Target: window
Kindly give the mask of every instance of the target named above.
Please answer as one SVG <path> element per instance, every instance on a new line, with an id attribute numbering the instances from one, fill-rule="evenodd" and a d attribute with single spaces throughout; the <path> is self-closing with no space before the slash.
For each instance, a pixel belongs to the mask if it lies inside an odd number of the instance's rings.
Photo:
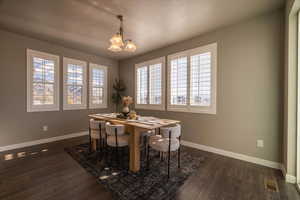
<path id="1" fill-rule="evenodd" d="M 107 67 L 91 63 L 90 64 L 90 70 L 89 75 L 90 83 L 89 85 L 90 89 L 89 104 L 89 108 L 107 108 Z"/>
<path id="2" fill-rule="evenodd" d="M 187 103 L 187 57 L 180 57 L 173 59 L 171 62 L 171 74 L 170 78 L 171 86 L 171 104 L 174 105 L 186 105 Z"/>
<path id="3" fill-rule="evenodd" d="M 168 56 L 168 110 L 173 111 L 203 113 L 216 114 L 216 87 L 217 65 L 217 44 L 216 43 L 182 52 L 181 52 Z"/>
<path id="4" fill-rule="evenodd" d="M 211 54 L 212 53 L 209 52 L 205 53 L 194 55 L 190 57 L 191 74 L 190 81 L 190 103 L 191 105 L 200 106 L 209 106 L 211 101 L 210 102 L 211 82 Z"/>
<path id="5" fill-rule="evenodd" d="M 68 110 L 85 109 L 87 108 L 87 86 L 86 82 L 87 72 L 87 63 L 83 61 L 73 59 L 64 57 L 63 59 L 64 71 L 64 110 Z"/>
<path id="6" fill-rule="evenodd" d="M 27 112 L 48 111 L 59 111 L 59 56 L 37 51 L 32 50 L 27 48 Z"/>
<path id="7" fill-rule="evenodd" d="M 164 101 L 165 92 L 164 88 L 165 76 L 165 56 L 160 58 L 156 59 L 142 63 L 136 64 L 135 69 L 136 86 L 135 95 L 136 100 L 135 103 L 135 108 L 140 109 L 149 109 L 164 110 L 165 106 Z"/>
<path id="8" fill-rule="evenodd" d="M 144 104 L 146 105 L 148 101 L 148 66 L 144 66 L 137 68 L 137 104 L 140 105 Z"/>

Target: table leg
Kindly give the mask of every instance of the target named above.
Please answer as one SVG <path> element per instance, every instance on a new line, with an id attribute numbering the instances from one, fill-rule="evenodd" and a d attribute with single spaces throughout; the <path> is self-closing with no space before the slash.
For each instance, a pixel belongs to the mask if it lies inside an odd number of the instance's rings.
<path id="1" fill-rule="evenodd" d="M 97 149 L 97 145 L 96 147 L 97 143 L 97 140 L 96 139 L 92 139 L 92 151 L 96 151 Z"/>
<path id="2" fill-rule="evenodd" d="M 138 128 L 136 127 L 134 127 L 130 135 L 130 159 L 129 164 L 130 170 L 134 172 L 138 172 L 140 169 L 140 150 L 139 146 L 140 142 L 140 133 Z"/>

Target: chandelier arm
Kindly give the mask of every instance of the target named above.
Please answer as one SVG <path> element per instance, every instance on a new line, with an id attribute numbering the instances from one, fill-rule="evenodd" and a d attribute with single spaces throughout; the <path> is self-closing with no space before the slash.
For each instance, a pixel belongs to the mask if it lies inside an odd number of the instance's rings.
<path id="1" fill-rule="evenodd" d="M 120 27 L 119 31 L 120 29 L 120 33 L 123 43 L 124 41 L 124 36 L 123 21 L 123 16 L 121 15 L 117 15 L 117 17 L 120 21 Z"/>

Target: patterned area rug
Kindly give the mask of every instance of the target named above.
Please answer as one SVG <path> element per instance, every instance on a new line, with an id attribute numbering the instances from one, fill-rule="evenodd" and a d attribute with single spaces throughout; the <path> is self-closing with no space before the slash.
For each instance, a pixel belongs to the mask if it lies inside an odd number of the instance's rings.
<path id="1" fill-rule="evenodd" d="M 88 153 L 88 144 L 82 144 L 77 146 L 69 148 L 66 148 L 66 151 L 89 172 L 97 178 L 98 182 L 102 184 L 112 192 L 114 199 L 127 200 L 161 200 L 174 199 L 173 197 L 178 189 L 190 175 L 197 170 L 204 161 L 204 157 L 198 156 L 198 157 L 190 155 L 184 147 L 181 149 L 181 168 L 177 169 L 177 154 L 172 155 L 170 167 L 170 180 L 167 179 L 167 159 L 161 160 L 158 153 L 153 151 L 150 152 L 150 166 L 148 171 L 146 168 L 146 161 L 141 161 L 141 169 L 139 173 L 135 173 L 128 171 L 128 149 L 125 149 L 122 155 L 122 168 L 116 168 L 110 166 L 116 166 L 113 161 L 115 157 L 110 157 L 114 155 L 107 155 L 106 159 L 102 158 L 101 161 L 97 161 L 97 155 L 92 155 Z"/>

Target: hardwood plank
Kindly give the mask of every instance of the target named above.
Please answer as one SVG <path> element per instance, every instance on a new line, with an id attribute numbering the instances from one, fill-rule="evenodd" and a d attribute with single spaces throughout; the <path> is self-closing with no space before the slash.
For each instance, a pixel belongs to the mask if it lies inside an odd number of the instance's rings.
<path id="1" fill-rule="evenodd" d="M 9 161 L 0 160 L 0 200 L 63 200 L 67 199 L 78 200 L 112 200 L 111 193 L 105 189 L 103 185 L 96 183 L 96 178 L 92 176 L 87 172 L 64 151 L 64 147 L 75 145 L 80 143 L 87 142 L 87 137 L 80 138 L 40 145 L 34 147 L 11 151 L 15 153 L 22 151 L 30 152 L 35 151 L 39 151 L 44 148 L 48 148 L 48 151 L 31 156 L 16 159 Z M 196 173 L 189 177 L 181 188 L 177 192 L 175 199 L 180 200 L 284 200 L 300 200 L 299 195 L 294 185 L 285 183 L 280 171 L 246 162 L 194 149 L 183 147 L 192 155 L 200 155 L 206 158 Z M 277 193 L 267 191 L 264 187 L 264 177 L 276 178 L 280 191 Z M 10 152 L 4 152 L 0 155 L 2 159 L 4 154 Z"/>

